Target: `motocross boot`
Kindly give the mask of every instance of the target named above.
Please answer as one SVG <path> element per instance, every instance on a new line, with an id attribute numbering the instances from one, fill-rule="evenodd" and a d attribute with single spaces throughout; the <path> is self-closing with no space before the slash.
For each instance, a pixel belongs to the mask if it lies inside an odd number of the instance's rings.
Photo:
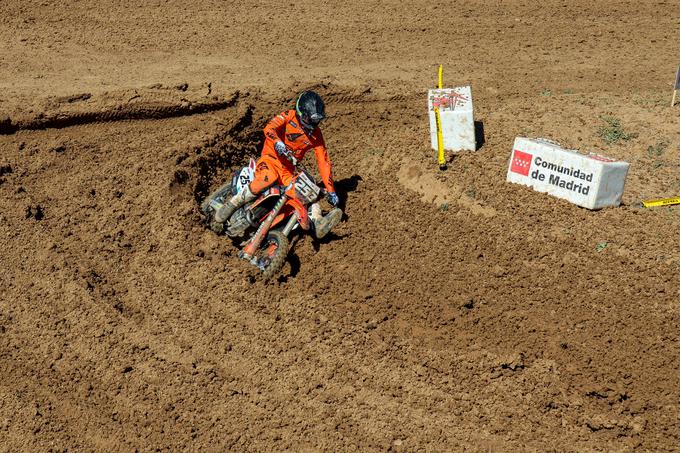
<path id="1" fill-rule="evenodd" d="M 235 211 L 246 203 L 255 199 L 256 195 L 251 192 L 249 186 L 246 186 L 243 190 L 235 195 L 216 211 L 214 218 L 215 221 L 221 224 L 225 223 Z"/>
<path id="2" fill-rule="evenodd" d="M 327 214 L 324 217 L 321 212 L 321 208 L 318 203 L 314 203 L 311 207 L 310 217 L 313 223 L 316 238 L 321 239 L 327 235 L 331 230 L 334 227 L 339 223 L 342 217 L 342 210 L 338 208 L 334 208 Z"/>

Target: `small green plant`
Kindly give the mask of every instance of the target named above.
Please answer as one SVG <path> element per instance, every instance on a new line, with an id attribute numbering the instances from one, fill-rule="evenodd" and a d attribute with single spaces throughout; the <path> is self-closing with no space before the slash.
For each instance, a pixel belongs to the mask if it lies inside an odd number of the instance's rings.
<path id="1" fill-rule="evenodd" d="M 623 128 L 619 119 L 612 116 L 602 116 L 601 119 L 607 124 L 598 128 L 598 135 L 608 144 L 614 144 L 620 141 L 627 141 L 635 137 L 636 134 L 627 133 Z"/>
<path id="2" fill-rule="evenodd" d="M 597 244 L 595 249 L 597 252 L 601 252 L 607 248 L 609 244 L 607 241 L 604 241 Z"/>
<path id="3" fill-rule="evenodd" d="M 542 91 L 541 91 L 540 95 L 548 97 L 552 95 L 552 91 L 551 90 L 546 88 Z"/>
<path id="4" fill-rule="evenodd" d="M 446 212 L 447 211 L 449 210 L 449 204 L 447 203 L 442 203 L 440 207 L 442 211 Z"/>
<path id="5" fill-rule="evenodd" d="M 574 93 L 572 89 L 564 89 L 563 88 L 562 93 L 566 95 L 570 95 Z"/>
<path id="6" fill-rule="evenodd" d="M 661 105 L 665 105 L 666 101 L 665 102 L 665 97 L 657 95 L 653 95 L 645 94 L 647 95 L 638 94 L 634 94 L 632 100 L 635 105 L 643 106 L 641 107 L 647 107 Z"/>
<path id="7" fill-rule="evenodd" d="M 469 197 L 475 199 L 477 196 L 477 192 L 475 188 L 473 187 L 469 189 L 464 193 Z"/>
<path id="8" fill-rule="evenodd" d="M 647 150 L 647 153 L 649 157 L 659 157 L 664 153 L 666 148 L 668 144 L 665 142 L 660 142 L 655 145 L 654 146 L 650 145 Z"/>

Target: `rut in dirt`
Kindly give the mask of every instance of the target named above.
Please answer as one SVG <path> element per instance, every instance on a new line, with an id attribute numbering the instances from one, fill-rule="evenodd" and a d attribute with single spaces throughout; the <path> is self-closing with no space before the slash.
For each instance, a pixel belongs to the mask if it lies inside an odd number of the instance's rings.
<path id="1" fill-rule="evenodd" d="M 24 115 L 14 119 L 7 116 L 0 118 L 0 135 L 12 134 L 19 131 L 52 129 L 57 129 L 81 125 L 93 124 L 129 120 L 156 120 L 208 113 L 228 109 L 236 105 L 242 96 L 238 90 L 224 96 L 213 95 L 205 96 L 194 93 L 185 93 L 186 87 L 176 88 L 184 95 L 178 95 L 171 90 L 143 89 L 110 93 L 105 96 L 93 96 L 88 93 L 58 98 L 49 102 L 46 109 L 36 114 Z"/>

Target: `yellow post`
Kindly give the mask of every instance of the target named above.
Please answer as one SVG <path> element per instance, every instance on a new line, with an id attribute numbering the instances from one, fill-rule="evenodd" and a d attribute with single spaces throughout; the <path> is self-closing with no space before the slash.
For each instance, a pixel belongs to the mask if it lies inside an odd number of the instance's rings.
<path id="1" fill-rule="evenodd" d="M 444 153 L 443 142 L 443 138 L 439 108 L 435 107 L 435 114 L 437 130 L 438 154 L 438 160 L 439 166 L 442 170 L 446 168 L 446 163 Z"/>
<path id="2" fill-rule="evenodd" d="M 435 106 L 435 112 L 437 132 L 438 156 L 438 160 L 439 166 L 442 170 L 446 168 L 446 162 L 444 154 L 443 138 L 441 122 L 439 108 Z M 441 90 L 443 87 L 443 65 L 440 64 L 438 74 L 438 88 Z"/>
<path id="3" fill-rule="evenodd" d="M 643 206 L 648 208 L 650 207 L 667 206 L 680 204 L 680 198 L 675 197 L 673 198 L 669 198 L 653 200 L 647 200 L 642 202 Z"/>

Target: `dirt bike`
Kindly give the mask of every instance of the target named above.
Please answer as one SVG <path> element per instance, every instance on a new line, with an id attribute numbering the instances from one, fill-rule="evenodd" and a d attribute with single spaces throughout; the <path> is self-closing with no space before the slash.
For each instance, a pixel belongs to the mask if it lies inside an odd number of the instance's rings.
<path id="1" fill-rule="evenodd" d="M 291 183 L 286 186 L 273 186 L 262 193 L 255 199 L 235 211 L 227 222 L 220 224 L 214 221 L 215 212 L 234 195 L 245 189 L 254 178 L 256 161 L 251 158 L 249 164 L 237 170 L 234 174 L 231 181 L 219 188 L 203 201 L 201 208 L 206 220 L 206 224 L 215 232 L 224 234 L 235 239 L 243 238 L 242 249 L 239 253 L 239 257 L 250 262 L 261 270 L 264 279 L 268 280 L 278 273 L 285 263 L 290 247 L 290 236 L 292 231 L 299 227 L 309 231 L 311 222 L 308 212 L 308 206 L 322 198 L 327 193 L 315 183 L 313 178 L 301 164 L 294 162 L 295 170 Z"/>

